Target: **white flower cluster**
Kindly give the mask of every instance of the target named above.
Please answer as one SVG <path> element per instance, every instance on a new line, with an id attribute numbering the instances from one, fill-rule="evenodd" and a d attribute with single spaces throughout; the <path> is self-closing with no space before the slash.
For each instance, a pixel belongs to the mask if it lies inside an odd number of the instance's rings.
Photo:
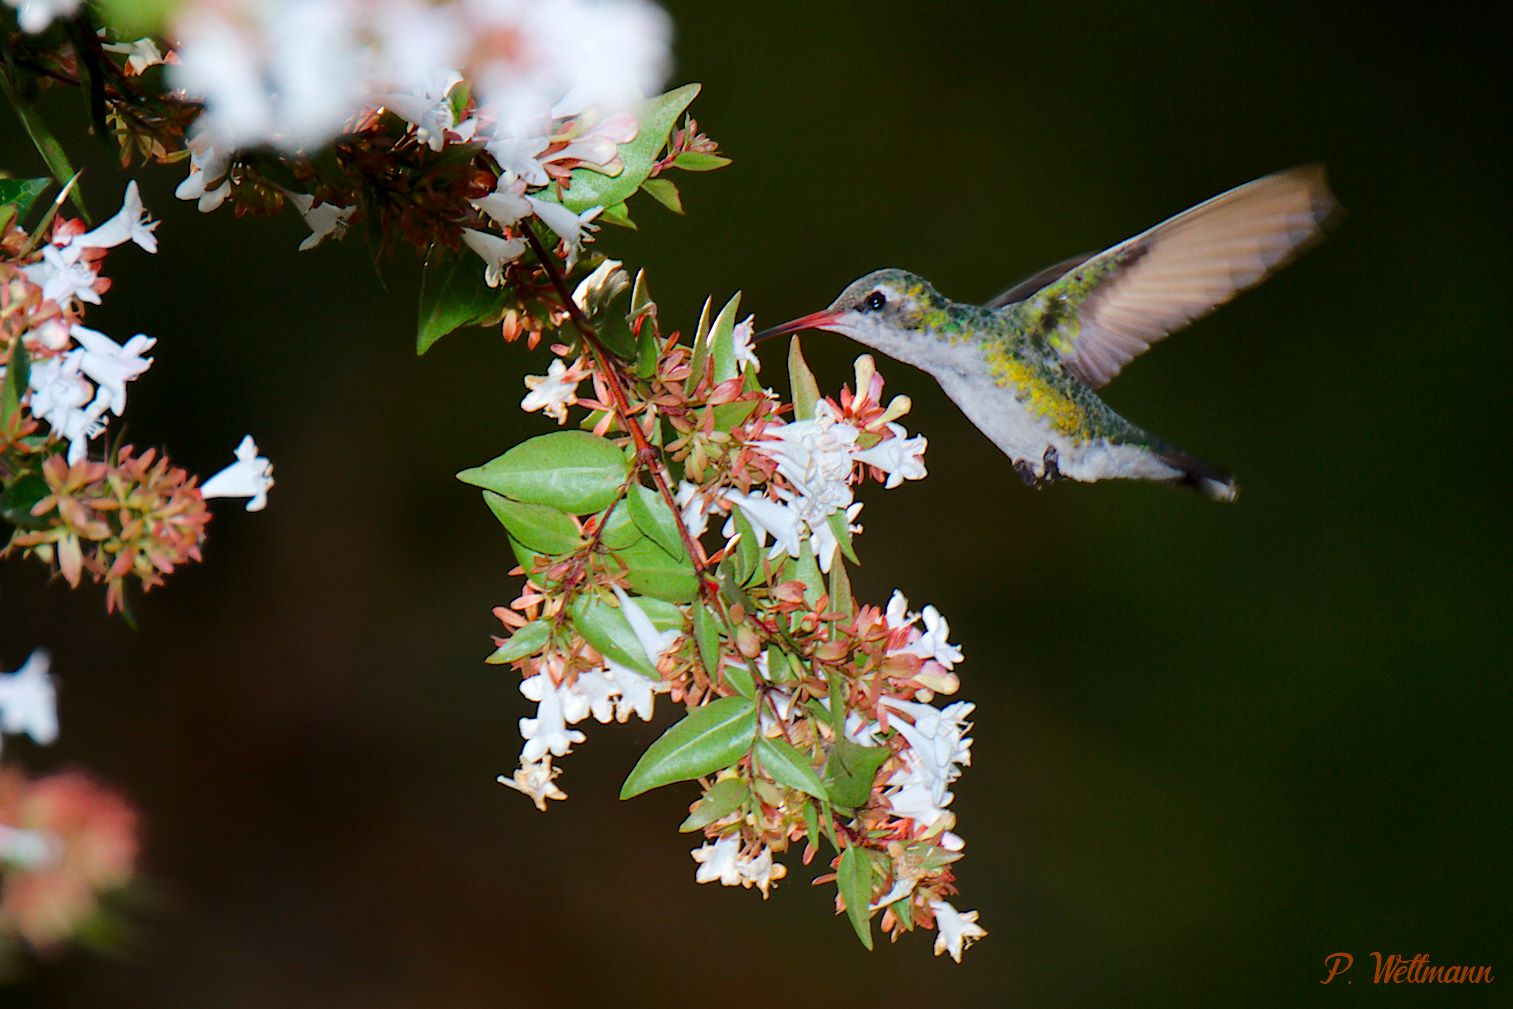
<path id="1" fill-rule="evenodd" d="M 739 834 L 728 834 L 691 851 L 692 857 L 699 865 L 696 871 L 696 883 L 719 882 L 725 886 L 755 887 L 761 890 L 764 899 L 768 898 L 770 885 L 786 876 L 786 866 L 774 861 L 772 850 L 763 844 L 754 854 L 743 851 Z"/>
<path id="2" fill-rule="evenodd" d="M 521 694 L 538 705 L 535 718 L 521 718 L 518 725 L 525 743 L 520 755 L 520 766 L 512 776 L 499 775 L 498 782 L 530 796 L 539 808 L 545 810 L 547 798 L 566 798 L 553 784 L 558 770 L 551 765 L 551 758 L 566 756 L 574 745 L 587 740 L 583 732 L 568 727 L 592 717 L 600 723 L 627 722 L 632 714 L 648 722 L 653 714 L 654 694 L 667 692 L 668 684 L 648 677 L 607 657 L 600 668 L 580 672 L 570 683 L 561 677 L 564 667 L 562 658 L 548 655 L 542 665 L 542 671 L 520 683 Z M 679 631 L 658 631 L 637 600 L 616 587 L 622 613 L 652 667 L 679 638 Z"/>
<path id="3" fill-rule="evenodd" d="M 28 280 L 40 288 L 43 301 L 54 303 L 60 311 L 28 334 L 43 348 L 58 354 L 33 361 L 29 381 L 32 413 L 69 442 L 68 461 L 73 464 L 85 456 L 90 441 L 104 431 L 109 414 L 121 415 L 126 403 L 126 384 L 148 370 L 153 359 L 141 356 L 157 341 L 140 333 L 121 346 L 104 334 L 75 323 L 60 322 L 84 303 L 100 304 L 96 266 L 99 257 L 86 254 L 133 242 L 152 254 L 156 252 L 155 222 L 147 218 L 135 181 L 128 183 L 120 212 L 94 230 L 58 239 L 43 246 L 41 260 L 22 269 Z"/>
<path id="4" fill-rule="evenodd" d="M 7 5 L 17 10 L 19 26 L 23 31 L 34 34 L 44 31 L 57 18 L 71 15 L 79 8 L 80 0 L 3 0 Z"/>
<path id="5" fill-rule="evenodd" d="M 189 2 L 175 12 L 173 30 L 180 43 L 172 80 L 207 105 L 200 128 L 213 136 L 217 147 L 235 149 L 270 144 L 292 152 L 326 143 L 364 109 L 384 103 L 416 126 L 421 140 L 440 150 L 444 133 L 457 127 L 444 107 L 451 88 L 465 71 L 489 117 L 509 136 L 527 136 L 531 123 L 553 109 L 565 116 L 592 105 L 621 106 L 659 83 L 667 70 L 669 22 L 662 10 L 642 0 L 230 0 Z"/>
<path id="6" fill-rule="evenodd" d="M 726 491 L 722 498 L 731 506 L 738 507 L 751 524 L 763 547 L 772 538 L 771 556 L 799 557 L 803 541 L 808 541 L 821 570 L 829 573 L 840 544 L 831 523 L 841 514 L 851 530 L 862 505 L 854 502 L 853 486 L 860 466 L 872 466 L 887 474 L 886 488 L 894 488 L 905 480 L 923 479 L 926 475 L 923 457 L 928 442 L 923 436 L 911 438 L 900 424 L 888 424 L 892 436 L 866 449 L 858 447 L 862 431 L 838 415 L 828 402 L 820 401 L 811 418 L 770 428 L 767 436 L 754 449 L 774 460 L 788 487 L 772 487 L 776 499 L 761 494 Z M 722 530 L 727 539 L 736 533 L 733 517 Z"/>
<path id="7" fill-rule="evenodd" d="M 126 385 L 148 371 L 154 358 L 142 356 L 158 341 L 141 333 L 122 344 L 75 321 L 82 303 L 100 304 L 99 252 L 131 242 L 150 253 L 157 253 L 156 222 L 148 218 L 135 180 L 128 182 L 120 211 L 95 229 L 72 235 L 65 233 L 42 247 L 40 261 L 22 267 L 23 276 L 41 290 L 43 321 L 23 334 L 39 352 L 30 363 L 29 381 L 31 413 L 69 443 L 66 458 L 71 465 L 85 458 L 90 442 L 103 433 L 111 415 L 121 416 L 126 406 Z M 267 491 L 273 484 L 271 463 L 259 455 L 249 435 L 235 452 L 239 461 L 206 481 L 201 490 L 204 497 L 249 497 L 248 511 L 264 507 Z"/>

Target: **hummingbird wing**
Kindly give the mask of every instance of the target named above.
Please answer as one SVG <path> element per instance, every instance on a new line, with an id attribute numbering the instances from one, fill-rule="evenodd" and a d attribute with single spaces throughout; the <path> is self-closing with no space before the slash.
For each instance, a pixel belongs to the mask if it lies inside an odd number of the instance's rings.
<path id="1" fill-rule="evenodd" d="M 1017 312 L 1028 333 L 1037 334 L 1060 355 L 1067 367 L 1094 388 L 1104 385 L 1128 362 L 1156 342 L 1257 283 L 1321 237 L 1326 222 L 1338 209 L 1321 165 L 1309 165 L 1270 175 L 1223 193 L 1083 262 L 1007 311 Z"/>
<path id="2" fill-rule="evenodd" d="M 997 309 L 1026 299 L 1058 279 L 1075 267 L 1089 260 L 1091 253 L 1082 253 L 1046 268 L 1021 280 L 984 303 L 984 308 Z"/>

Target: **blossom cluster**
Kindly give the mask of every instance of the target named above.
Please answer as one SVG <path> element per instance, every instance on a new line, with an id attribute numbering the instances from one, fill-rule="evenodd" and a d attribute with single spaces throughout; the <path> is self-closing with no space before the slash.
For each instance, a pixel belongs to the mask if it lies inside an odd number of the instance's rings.
<path id="1" fill-rule="evenodd" d="M 633 285 L 618 263 L 607 259 L 574 291 L 571 310 L 579 336 L 556 343 L 546 375 L 528 377 L 522 406 L 580 426 L 534 439 L 458 477 L 478 487 L 508 533 L 526 585 L 514 602 L 495 611 L 507 630 L 490 662 L 513 665 L 534 713 L 520 719 L 520 765 L 499 780 L 543 808 L 564 797 L 558 761 L 586 740 L 587 723 L 652 719 L 659 694 L 687 711 L 646 753 L 626 781 L 622 797 L 678 781 L 697 780 L 704 791 L 682 829 L 703 832 L 706 843 L 693 851 L 697 880 L 769 891 L 789 871 L 779 856 L 800 842 L 806 864 L 827 844 L 833 851 L 838 904 L 869 946 L 872 915 L 894 936 L 918 926 L 937 929 L 936 949 L 957 959 L 984 929 L 949 902 L 964 842 L 955 830 L 951 787 L 970 760 L 970 702 L 932 703 L 957 691 L 961 652 L 934 606 L 915 611 L 898 591 L 884 608 L 853 599 L 846 566 L 859 532 L 857 490 L 870 480 L 888 490 L 925 477 L 926 439 L 906 431 L 907 397 L 883 398 L 883 380 L 869 355 L 856 361 L 854 386 L 823 398 L 794 342 L 789 354 L 791 405 L 760 383 L 750 318 L 737 323 L 739 295 L 712 318 L 709 303 L 690 341 L 662 333 L 642 276 Z M 571 468 L 576 485 L 546 479 L 548 471 Z M 628 356 L 610 349 L 622 337 Z"/>
<path id="2" fill-rule="evenodd" d="M 152 589 L 179 565 L 198 558 L 209 513 L 204 500 L 216 497 L 249 497 L 248 509 L 261 508 L 272 483 L 271 466 L 248 437 L 237 451 L 238 460 L 202 485 L 155 450 L 140 452 L 128 445 L 101 449 L 106 426 L 124 413 L 129 385 L 150 369 L 156 339 L 139 333 L 122 344 L 83 323 L 84 306 L 100 304 L 111 283 L 101 272 L 108 251 L 130 243 L 150 253 L 157 251 L 156 223 L 147 216 L 134 181 L 128 184 L 120 211 L 95 229 L 51 211 L 30 234 L 20 224 L 45 182 L 25 183 L 0 205 L 5 217 L 0 242 L 0 516 L 13 529 L 3 552 L 23 552 L 54 564 L 70 585 L 78 585 L 84 572 L 107 585 L 107 608 L 123 608 L 128 578 Z"/>
<path id="3" fill-rule="evenodd" d="M 13 767 L 0 766 L 0 980 L 8 973 L 11 947 L 19 945 L 44 954 L 82 933 L 103 911 L 102 901 L 127 885 L 134 875 L 138 846 L 136 813 L 127 802 L 81 773 L 68 771 L 31 779 Z M 50 745 L 58 735 L 55 689 L 46 652 L 36 651 L 13 673 L 0 672 L 0 743 L 6 735 L 26 735 L 39 745 Z"/>

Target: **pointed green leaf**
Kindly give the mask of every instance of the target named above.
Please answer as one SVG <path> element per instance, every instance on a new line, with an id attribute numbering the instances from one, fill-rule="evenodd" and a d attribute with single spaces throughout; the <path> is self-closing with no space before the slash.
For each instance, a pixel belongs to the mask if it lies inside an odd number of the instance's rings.
<path id="1" fill-rule="evenodd" d="M 633 521 L 622 499 L 615 506 L 608 519 L 604 521 L 604 525 L 600 538 L 600 544 L 612 550 L 620 550 L 630 546 L 643 538 L 643 534 Z"/>
<path id="2" fill-rule="evenodd" d="M 648 380 L 656 374 L 660 361 L 661 346 L 657 338 L 655 327 L 648 321 L 642 323 L 640 332 L 637 338 L 637 347 L 634 370 L 636 377 Z"/>
<path id="3" fill-rule="evenodd" d="M 658 491 L 639 485 L 632 487 L 625 501 L 630 515 L 641 531 L 674 557 L 687 557 L 674 515 Z"/>
<path id="4" fill-rule="evenodd" d="M 724 665 L 722 678 L 739 694 L 744 697 L 751 698 L 755 696 L 755 675 L 749 666 L 738 662 Z"/>
<path id="5" fill-rule="evenodd" d="M 9 66 L 0 71 L 0 86 L 32 142 L 55 180 L 64 185 L 74 180 L 73 188 L 67 191 L 84 221 L 92 226 L 93 220 L 85 206 L 75 178 L 76 174 L 66 154 L 33 105 L 16 90 L 9 73 Z"/>
<path id="6" fill-rule="evenodd" d="M 522 626 L 491 654 L 484 662 L 491 664 L 505 664 L 537 653 L 550 639 L 550 625 L 544 620 L 534 620 Z"/>
<path id="7" fill-rule="evenodd" d="M 878 770 L 891 754 L 891 749 L 884 746 L 864 746 L 842 738 L 833 747 L 827 760 L 822 778 L 830 798 L 837 806 L 853 809 L 863 807 L 870 797 L 873 783 Z"/>
<path id="8" fill-rule="evenodd" d="M 847 559 L 854 563 L 861 564 L 856 554 L 852 538 L 848 517 L 844 509 L 839 509 L 828 516 L 826 520 L 839 545 L 841 554 Z M 841 566 L 838 560 L 834 566 Z"/>
<path id="9" fill-rule="evenodd" d="M 739 778 L 725 778 L 715 783 L 678 828 L 681 833 L 699 830 L 735 811 L 745 802 L 749 794 L 749 790 L 745 782 Z"/>
<path id="10" fill-rule="evenodd" d="M 622 202 L 606 208 L 596 219 L 600 222 L 607 223 L 631 230 L 638 230 L 638 227 L 631 218 L 627 204 Z"/>
<path id="11" fill-rule="evenodd" d="M 682 170 L 696 172 L 711 171 L 727 165 L 731 163 L 730 159 L 719 155 L 705 152 L 682 151 L 673 159 L 673 166 Z"/>
<path id="12" fill-rule="evenodd" d="M 823 783 L 806 757 L 784 739 L 761 737 L 756 740 L 755 755 L 763 770 L 776 782 L 818 798 L 828 800 L 828 795 Z"/>
<path id="13" fill-rule="evenodd" d="M 669 554 L 649 538 L 643 538 L 627 548 L 617 551 L 615 555 L 628 566 L 627 578 L 630 588 L 636 593 L 676 603 L 690 602 L 697 590 L 697 581 L 691 563 L 685 554 L 676 558 Z"/>
<path id="14" fill-rule="evenodd" d="M 685 392 L 691 393 L 703 379 L 707 363 L 708 349 L 707 336 L 710 320 L 710 313 L 713 298 L 707 297 L 695 330 L 691 346 L 690 367 L 689 375 L 685 383 Z"/>
<path id="15" fill-rule="evenodd" d="M 809 541 L 805 539 L 800 542 L 800 555 L 790 578 L 795 578 L 805 584 L 805 598 L 811 607 L 815 605 L 825 590 L 823 577 L 820 572 Z"/>
<path id="16" fill-rule="evenodd" d="M 10 357 L 6 364 L 4 379 L 0 387 L 0 423 L 8 425 L 20 408 L 20 403 L 27 393 L 30 374 L 30 359 L 23 339 L 15 339 L 12 344 Z"/>
<path id="17" fill-rule="evenodd" d="M 788 360 L 791 391 L 795 409 L 794 415 L 797 420 L 807 420 L 813 418 L 816 405 L 821 398 L 817 382 L 802 355 L 799 338 L 795 335 L 790 342 Z"/>
<path id="18" fill-rule="evenodd" d="M 637 112 L 637 132 L 635 138 L 617 148 L 625 167 L 614 177 L 582 168 L 574 169 L 569 176 L 569 186 L 561 195 L 562 204 L 578 214 L 594 206 L 609 207 L 622 203 L 636 192 L 647 179 L 679 118 L 701 89 L 699 84 L 688 84 L 647 101 Z"/>
<path id="19" fill-rule="evenodd" d="M 830 600 L 830 612 L 850 617 L 855 608 L 851 584 L 845 564 L 838 559 L 833 564 L 828 580 L 828 585 Z"/>
<path id="20" fill-rule="evenodd" d="M 569 553 L 582 544 L 576 524 L 571 517 L 551 506 L 518 502 L 486 490 L 483 496 L 489 508 L 505 528 L 525 546 L 544 554 L 557 555 Z"/>
<path id="21" fill-rule="evenodd" d="M 739 374 L 739 363 L 735 357 L 733 333 L 742 294 L 738 291 L 726 304 L 715 319 L 708 338 L 710 346 L 710 373 L 715 382 L 722 382 L 735 377 Z"/>
<path id="22" fill-rule="evenodd" d="M 622 786 L 619 798 L 626 799 L 660 786 L 709 774 L 735 764 L 750 750 L 756 731 L 756 704 L 748 698 L 726 697 L 696 709 L 670 728 L 644 753 Z"/>
<path id="23" fill-rule="evenodd" d="M 648 312 L 655 313 L 656 306 L 650 294 L 645 278 L 645 269 L 637 271 L 632 290 L 629 313 L 632 318 L 636 318 Z"/>
<path id="24" fill-rule="evenodd" d="M 668 180 L 659 178 L 649 179 L 643 184 L 642 189 L 668 209 L 678 214 L 685 214 L 679 192 L 675 184 Z"/>
<path id="25" fill-rule="evenodd" d="M 612 442 L 586 432 L 558 431 L 530 439 L 480 467 L 464 470 L 456 475 L 459 480 L 522 502 L 547 505 L 574 514 L 585 514 L 603 509 L 615 498 L 627 478 L 629 465 L 622 450 Z"/>
<path id="26" fill-rule="evenodd" d="M 754 529 L 741 508 L 737 506 L 730 510 L 739 538 L 736 551 L 732 556 L 736 577 L 740 583 L 746 584 L 751 577 L 761 569 L 761 548 Z"/>
<path id="27" fill-rule="evenodd" d="M 461 327 L 486 323 L 502 314 L 510 298 L 508 285 L 490 289 L 484 279 L 485 265 L 482 259 L 470 250 L 455 252 L 435 243 L 429 251 L 422 272 L 417 333 L 417 354 L 424 354 L 437 340 Z"/>
<path id="28" fill-rule="evenodd" d="M 51 186 L 52 182 L 49 178 L 16 179 L 0 179 L 0 205 L 10 206 L 18 219 L 23 219 L 30 210 L 37 198 Z"/>
<path id="29" fill-rule="evenodd" d="M 720 637 L 717 619 L 711 612 L 707 604 L 701 602 L 695 604 L 692 609 L 693 627 L 694 635 L 700 658 L 706 673 L 712 680 L 718 676 L 720 653 Z"/>
<path id="30" fill-rule="evenodd" d="M 810 845 L 817 853 L 821 848 L 822 837 L 819 825 L 818 814 L 815 803 L 805 801 L 803 808 L 807 838 Z"/>
<path id="31" fill-rule="evenodd" d="M 649 656 L 621 609 L 596 595 L 584 594 L 574 600 L 571 610 L 573 623 L 585 640 L 608 659 L 633 670 L 650 679 L 659 680 L 654 658 Z"/>
<path id="32" fill-rule="evenodd" d="M 32 508 L 52 491 L 45 480 L 37 473 L 24 473 L 12 481 L 0 495 L 0 519 L 18 529 L 41 529 L 50 525 L 48 515 L 36 516 L 32 514 Z"/>
<path id="33" fill-rule="evenodd" d="M 846 906 L 846 912 L 863 946 L 869 950 L 874 947 L 870 931 L 870 904 L 872 893 L 872 870 L 869 856 L 855 844 L 848 846 L 842 854 L 837 871 L 837 887 Z"/>

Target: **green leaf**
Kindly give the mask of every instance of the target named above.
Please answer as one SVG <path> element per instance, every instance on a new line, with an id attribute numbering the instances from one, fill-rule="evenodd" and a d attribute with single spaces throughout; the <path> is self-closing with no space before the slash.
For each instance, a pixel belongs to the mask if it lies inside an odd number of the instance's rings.
<path id="1" fill-rule="evenodd" d="M 740 664 L 727 664 L 723 669 L 723 676 L 726 682 L 742 696 L 750 698 L 755 697 L 755 676 L 753 672 L 748 666 Z"/>
<path id="2" fill-rule="evenodd" d="M 484 661 L 490 664 L 505 664 L 534 654 L 547 644 L 550 637 L 550 625 L 544 620 L 534 620 L 521 627 Z"/>
<path id="3" fill-rule="evenodd" d="M 823 800 L 828 800 L 828 794 L 823 783 L 806 757 L 790 744 L 781 738 L 760 737 L 756 740 L 755 754 L 763 769 L 776 782 Z"/>
<path id="4" fill-rule="evenodd" d="M 846 906 L 847 915 L 864 947 L 871 951 L 873 944 L 870 929 L 870 904 L 872 892 L 872 870 L 869 856 L 857 844 L 849 845 L 842 854 L 837 871 L 837 887 Z"/>
<path id="5" fill-rule="evenodd" d="M 706 366 L 708 353 L 708 344 L 706 338 L 709 328 L 712 297 L 707 297 L 702 309 L 693 339 L 690 363 L 690 373 L 685 385 L 685 392 L 692 392 L 703 378 Z"/>
<path id="6" fill-rule="evenodd" d="M 854 563 L 861 564 L 856 554 L 849 524 L 849 519 L 844 509 L 840 509 L 827 516 L 827 522 L 838 543 L 843 556 Z M 835 567 L 841 566 L 837 560 Z"/>
<path id="7" fill-rule="evenodd" d="M 711 171 L 725 166 L 731 163 L 730 159 L 719 155 L 705 152 L 685 151 L 678 154 L 672 162 L 673 166 L 682 170 L 696 172 Z"/>
<path id="8" fill-rule="evenodd" d="M 0 495 L 0 519 L 19 529 L 44 529 L 49 523 L 47 516 L 34 516 L 31 509 L 51 491 L 40 474 L 26 473 L 13 480 Z"/>
<path id="9" fill-rule="evenodd" d="M 815 408 L 821 397 L 815 377 L 803 357 L 798 336 L 794 336 L 790 342 L 788 358 L 788 364 L 792 396 L 795 407 L 794 417 L 798 420 L 808 420 L 814 416 Z"/>
<path id="10" fill-rule="evenodd" d="M 561 195 L 562 204 L 578 214 L 594 206 L 609 208 L 626 201 L 646 182 L 678 119 L 700 90 L 700 84 L 689 84 L 647 101 L 637 112 L 637 136 L 617 148 L 625 168 L 613 178 L 585 168 L 574 169 L 569 176 L 570 185 Z"/>
<path id="11" fill-rule="evenodd" d="M 36 149 L 54 178 L 62 185 L 66 185 L 76 174 L 66 154 L 33 105 L 16 90 L 9 73 L 9 66 L 0 70 L 0 85 Z M 93 225 L 93 221 L 83 202 L 77 182 L 69 192 L 75 206 L 86 223 Z"/>
<path id="12" fill-rule="evenodd" d="M 745 782 L 738 778 L 725 778 L 715 783 L 678 828 L 680 832 L 690 832 L 698 830 L 732 813 L 745 802 L 750 792 Z"/>
<path id="13" fill-rule="evenodd" d="M 461 121 L 471 98 L 471 87 L 466 81 L 461 81 L 452 87 L 447 96 L 449 106 L 454 124 Z"/>
<path id="14" fill-rule="evenodd" d="M 736 551 L 733 556 L 734 568 L 737 580 L 744 585 L 761 569 L 761 549 L 753 527 L 739 506 L 731 507 L 731 514 L 739 538 Z"/>
<path id="15" fill-rule="evenodd" d="M 622 610 L 596 595 L 584 594 L 574 600 L 571 610 L 573 623 L 585 640 L 607 658 L 650 679 L 659 679 L 654 659 L 647 654 Z"/>
<path id="16" fill-rule="evenodd" d="M 469 250 L 454 252 L 439 244 L 433 244 L 427 256 L 422 272 L 417 333 L 417 354 L 424 354 L 437 340 L 461 327 L 486 323 L 502 313 L 510 297 L 508 285 L 490 289 L 484 279 L 484 262 Z"/>
<path id="17" fill-rule="evenodd" d="M 182 0 L 99 0 L 99 6 L 103 20 L 111 29 L 112 36 L 117 39 L 135 39 L 150 35 L 162 35 L 166 31 L 170 17 L 182 7 Z"/>
<path id="18" fill-rule="evenodd" d="M 655 314 L 656 306 L 650 294 L 645 278 L 645 269 L 638 270 L 633 284 L 630 305 L 630 317 L 634 319 L 649 312 Z"/>
<path id="19" fill-rule="evenodd" d="M 670 728 L 650 746 L 632 770 L 621 789 L 620 798 L 626 799 L 660 786 L 709 774 L 734 764 L 750 750 L 756 731 L 756 705 L 750 698 L 726 697 L 696 709 Z"/>
<path id="20" fill-rule="evenodd" d="M 656 374 L 660 361 L 661 346 L 658 340 L 655 328 L 650 322 L 644 322 L 637 338 L 637 349 L 634 370 L 636 377 L 643 379 L 649 379 Z"/>
<path id="21" fill-rule="evenodd" d="M 830 603 L 829 610 L 834 613 L 850 616 L 854 610 L 854 597 L 846 565 L 837 559 L 832 565 L 828 580 Z"/>
<path id="22" fill-rule="evenodd" d="M 462 471 L 456 475 L 460 481 L 527 503 L 547 505 L 578 516 L 603 509 L 615 498 L 627 477 L 629 466 L 622 450 L 610 441 L 582 431 L 559 431 L 532 438 L 481 466 Z"/>
<path id="23" fill-rule="evenodd" d="M 518 502 L 486 490 L 483 497 L 495 516 L 508 531 L 525 546 L 545 554 L 554 555 L 566 554 L 576 549 L 582 542 L 576 525 L 571 517 L 551 506 Z"/>
<path id="24" fill-rule="evenodd" d="M 805 598 L 812 608 L 817 603 L 819 598 L 825 591 L 824 581 L 819 569 L 808 538 L 800 542 L 800 554 L 792 576 L 805 584 Z"/>
<path id="25" fill-rule="evenodd" d="M 698 652 L 706 674 L 713 680 L 718 676 L 720 653 L 720 637 L 717 619 L 705 603 L 697 603 L 692 607 L 693 630 Z"/>
<path id="26" fill-rule="evenodd" d="M 878 770 L 891 754 L 890 748 L 882 746 L 864 746 L 842 738 L 833 747 L 827 760 L 822 778 L 831 800 L 838 806 L 855 809 L 865 805 L 871 795 L 872 785 Z"/>
<path id="27" fill-rule="evenodd" d="M 687 557 L 679 531 L 676 519 L 659 492 L 640 485 L 633 486 L 625 501 L 630 515 L 639 529 L 675 558 Z"/>
<path id="28" fill-rule="evenodd" d="M 631 230 L 638 230 L 638 227 L 631 218 L 628 206 L 622 202 L 607 208 L 598 216 L 597 221 L 608 223 Z"/>
<path id="29" fill-rule="evenodd" d="M 690 602 L 698 589 L 692 565 L 686 555 L 676 558 L 669 554 L 649 538 L 644 538 L 627 548 L 617 551 L 615 555 L 628 566 L 627 580 L 631 589 L 638 594 L 678 603 Z"/>
<path id="30" fill-rule="evenodd" d="M 530 572 L 537 562 L 546 556 L 531 549 L 512 536 L 508 536 L 509 544 L 518 564 L 527 572 Z M 538 586 L 550 587 L 556 584 L 541 574 L 528 574 L 529 581 Z M 544 559 L 550 560 L 548 556 Z"/>
<path id="31" fill-rule="evenodd" d="M 26 394 L 28 388 L 30 372 L 30 364 L 29 355 L 22 339 L 15 339 L 12 344 L 11 356 L 7 363 L 3 384 L 0 388 L 0 424 L 8 425 L 20 408 L 20 401 Z"/>
<path id="32" fill-rule="evenodd" d="M 715 382 L 722 382 L 735 377 L 739 374 L 739 364 L 735 357 L 733 334 L 736 315 L 739 309 L 741 295 L 738 291 L 726 304 L 715 319 L 708 338 L 710 346 L 710 373 Z"/>
<path id="33" fill-rule="evenodd" d="M 15 179 L 0 179 L 0 205 L 10 206 L 19 220 L 23 219 L 30 210 L 37 198 L 51 186 L 52 182 L 49 178 Z"/>
<path id="34" fill-rule="evenodd" d="M 630 546 L 643 538 L 643 534 L 633 521 L 622 499 L 617 503 L 604 524 L 600 537 L 600 544 L 612 550 L 620 550 Z"/>
<path id="35" fill-rule="evenodd" d="M 641 188 L 668 209 L 678 214 L 685 213 L 678 190 L 675 184 L 668 180 L 658 178 L 647 180 Z"/>
<path id="36" fill-rule="evenodd" d="M 821 833 L 819 825 L 818 814 L 815 803 L 805 801 L 803 805 L 803 810 L 806 828 L 807 840 L 817 853 L 821 847 Z"/>

